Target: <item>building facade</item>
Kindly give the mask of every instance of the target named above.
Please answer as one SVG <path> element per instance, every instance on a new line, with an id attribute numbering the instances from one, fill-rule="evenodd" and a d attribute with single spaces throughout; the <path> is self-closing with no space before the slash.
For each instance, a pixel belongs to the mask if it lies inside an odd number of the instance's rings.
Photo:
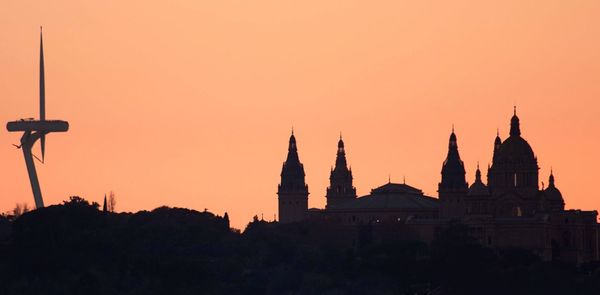
<path id="1" fill-rule="evenodd" d="M 330 184 L 326 192 L 326 209 L 308 209 L 308 187 L 304 181 L 304 169 L 298 158 L 295 137 L 291 136 L 287 159 L 283 166 L 279 188 L 279 218 L 282 223 L 298 221 L 309 218 L 332 222 L 347 226 L 370 224 L 374 225 L 396 223 L 410 229 L 421 239 L 428 242 L 432 240 L 437 229 L 454 220 L 468 225 L 473 235 L 483 244 L 496 249 L 516 247 L 529 249 L 547 261 L 556 260 L 580 263 L 600 260 L 600 227 L 597 221 L 597 211 L 565 210 L 565 203 L 553 173 L 549 174 L 547 187 L 539 188 L 539 169 L 537 157 L 529 144 L 521 135 L 520 121 L 515 110 L 511 119 L 509 137 L 503 141 L 497 133 L 493 146 L 493 160 L 487 171 L 487 184 L 483 182 L 479 164 L 475 174 L 475 181 L 469 186 L 466 180 L 465 166 L 460 157 L 457 137 L 453 129 L 450 135 L 447 154 L 442 166 L 437 198 L 424 195 L 422 191 L 406 184 L 388 183 L 372 190 L 369 195 L 357 197 L 351 170 L 347 164 L 344 143 L 340 136 L 335 166 L 331 171 Z"/>

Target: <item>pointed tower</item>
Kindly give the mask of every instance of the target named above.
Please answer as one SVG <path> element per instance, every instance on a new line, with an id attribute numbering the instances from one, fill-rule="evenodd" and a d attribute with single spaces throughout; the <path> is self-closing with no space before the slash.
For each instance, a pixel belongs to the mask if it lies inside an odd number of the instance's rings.
<path id="1" fill-rule="evenodd" d="M 107 213 L 107 200 L 106 193 L 104 196 L 103 207 L 102 211 L 105 213 Z"/>
<path id="2" fill-rule="evenodd" d="M 499 135 L 499 128 L 497 131 L 497 135 L 494 141 L 493 152 L 493 161 L 496 161 L 497 156 L 499 152 L 502 142 L 502 141 Z M 489 180 L 490 174 L 490 165 L 488 164 L 487 182 L 490 183 L 490 178 Z"/>
<path id="3" fill-rule="evenodd" d="M 281 175 L 281 182 L 278 187 L 279 211 L 279 216 L 280 222 L 285 223 L 299 221 L 305 219 L 308 211 L 308 187 L 305 182 L 305 174 L 303 166 L 299 159 L 295 137 L 292 129 L 292 133 L 289 140 L 289 145 L 287 158 L 283 165 Z"/>
<path id="4" fill-rule="evenodd" d="M 499 130 L 497 130 L 497 135 L 494 142 L 493 158 L 495 159 L 498 152 L 502 143 L 502 141 L 499 135 Z"/>
<path id="5" fill-rule="evenodd" d="M 341 134 L 339 139 L 335 167 L 331 170 L 330 179 L 330 186 L 328 187 L 326 196 L 327 202 L 326 209 L 334 208 L 340 204 L 356 198 L 356 189 L 353 185 L 353 180 L 352 171 L 347 166 L 344 144 Z"/>
<path id="6" fill-rule="evenodd" d="M 449 140 L 448 154 L 443 164 L 442 171 L 441 170 L 442 178 L 438 186 L 439 199 L 441 203 L 440 210 L 440 214 L 442 218 L 458 218 L 464 215 L 465 211 L 464 197 L 467 193 L 468 189 L 468 185 L 465 179 L 465 173 L 464 164 L 460 157 L 458 150 L 457 139 L 453 127 Z"/>

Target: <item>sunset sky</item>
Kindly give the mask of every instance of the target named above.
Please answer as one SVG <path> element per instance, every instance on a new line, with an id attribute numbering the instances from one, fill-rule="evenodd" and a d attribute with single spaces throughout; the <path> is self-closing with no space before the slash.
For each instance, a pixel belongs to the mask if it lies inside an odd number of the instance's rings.
<path id="1" fill-rule="evenodd" d="M 37 166 L 46 205 L 57 204 L 74 194 L 101 203 L 104 193 L 115 191 L 118 211 L 150 210 L 162 205 L 208 210 L 220 215 L 227 211 L 235 227 L 242 228 L 255 214 L 271 220 L 277 211 L 277 185 L 293 125 L 309 188 L 309 207 L 324 207 L 330 167 L 334 164 L 338 135 L 342 131 L 359 196 L 391 179 L 420 188 L 427 194 L 435 197 L 452 123 L 456 130 L 461 155 L 471 184 L 478 160 L 484 169 L 490 161 L 497 127 L 503 140 L 508 134 L 510 118 L 516 103 L 523 137 L 532 145 L 540 165 L 540 180 L 546 183 L 551 166 L 569 209 L 599 210 L 600 202 L 600 1 L 396 1 L 259 1 L 22 1 L 3 1 L 0 7 L 0 122 L 38 116 L 38 73 L 39 25 L 44 25 L 47 118 L 69 120 L 70 132 L 47 136 L 45 164 Z M 21 135 L 1 129 L 0 146 L 0 211 L 9 211 L 18 203 L 34 204 L 22 153 L 14 147 Z"/>

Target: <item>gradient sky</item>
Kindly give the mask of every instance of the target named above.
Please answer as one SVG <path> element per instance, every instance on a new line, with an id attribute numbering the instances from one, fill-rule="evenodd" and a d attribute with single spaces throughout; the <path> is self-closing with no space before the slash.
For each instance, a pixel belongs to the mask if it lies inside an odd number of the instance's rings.
<path id="1" fill-rule="evenodd" d="M 518 106 L 522 132 L 539 158 L 540 180 L 546 182 L 551 165 L 568 208 L 600 210 L 598 183 L 600 170 L 600 1 L 281 1 L 3 1 L 0 5 L 0 122 L 38 115 L 38 70 L 39 26 L 44 25 L 47 119 L 67 119 L 72 126 L 67 134 L 52 134 L 47 138 L 46 164 L 37 166 L 46 204 L 56 204 L 74 194 L 100 203 L 105 192 L 115 191 L 118 211 L 134 211 L 166 205 L 229 213 L 234 226 L 243 228 L 255 213 L 271 220 L 277 211 L 276 190 L 290 132 L 294 125 L 301 160 L 306 168 L 310 207 L 324 207 L 330 167 L 334 164 L 339 131 L 343 133 L 358 192 L 362 196 L 389 179 L 400 183 L 405 175 L 407 183 L 435 197 L 452 123 L 456 128 L 461 156 L 466 165 L 468 182 L 473 181 L 477 160 L 484 168 L 490 161 L 497 127 L 506 139 L 514 103 Z M 11 145 L 19 140 L 20 134 L 0 131 L 0 211 L 9 211 L 18 203 L 34 204 L 22 153 Z"/>

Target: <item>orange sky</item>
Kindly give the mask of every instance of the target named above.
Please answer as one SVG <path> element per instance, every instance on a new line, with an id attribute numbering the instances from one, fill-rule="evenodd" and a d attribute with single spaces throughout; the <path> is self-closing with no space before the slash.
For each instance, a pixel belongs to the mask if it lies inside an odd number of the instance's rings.
<path id="1" fill-rule="evenodd" d="M 517 104 L 523 134 L 539 157 L 540 179 L 546 182 L 551 165 L 568 208 L 600 209 L 597 185 L 600 174 L 600 1 L 484 1 L 378 1 L 60 1 L 4 1 L 0 6 L 0 122 L 38 115 L 38 27 L 43 24 L 45 43 L 47 119 L 67 119 L 72 126 L 67 134 L 51 134 L 47 139 L 46 164 L 37 166 L 46 204 L 57 204 L 72 194 L 100 202 L 105 192 L 116 191 L 118 211 L 134 211 L 166 205 L 229 213 L 234 226 L 243 227 L 256 213 L 270 219 L 277 210 L 276 190 L 292 124 L 296 129 L 300 157 L 306 169 L 310 207 L 323 207 L 330 166 L 334 164 L 338 134 L 342 130 L 359 195 L 367 194 L 370 189 L 387 182 L 389 173 L 397 183 L 405 176 L 408 183 L 435 197 L 451 125 L 455 123 L 461 156 L 466 165 L 468 180 L 472 182 L 477 161 L 485 167 L 490 160 L 496 129 L 506 138 L 513 104 Z M 34 203 L 21 152 L 13 147 L 21 135 L 2 131 L 0 140 L 0 211 L 11 210 L 17 202 Z"/>

